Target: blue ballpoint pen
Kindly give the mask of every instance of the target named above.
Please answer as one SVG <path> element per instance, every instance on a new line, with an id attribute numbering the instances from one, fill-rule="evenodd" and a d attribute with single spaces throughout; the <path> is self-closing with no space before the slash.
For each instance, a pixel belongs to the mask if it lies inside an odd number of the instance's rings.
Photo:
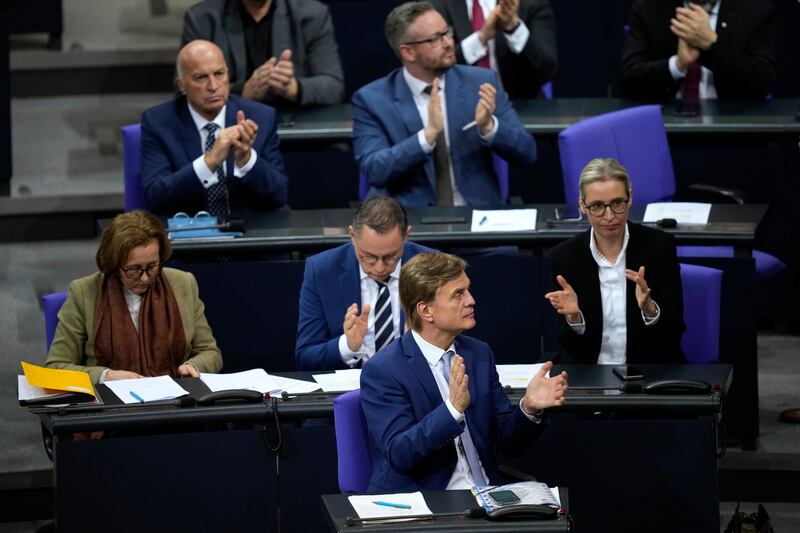
<path id="1" fill-rule="evenodd" d="M 382 501 L 372 501 L 372 503 L 377 505 L 395 508 L 404 509 L 411 509 L 411 505 L 405 504 L 394 503 Z"/>
<path id="2" fill-rule="evenodd" d="M 483 218 L 479 221 L 479 225 L 482 225 L 487 222 L 488 219 L 487 216 L 483 216 Z"/>
<path id="3" fill-rule="evenodd" d="M 142 403 L 145 403 L 145 400 L 139 395 L 133 391 L 129 391 L 132 397 L 136 399 L 138 401 Z"/>

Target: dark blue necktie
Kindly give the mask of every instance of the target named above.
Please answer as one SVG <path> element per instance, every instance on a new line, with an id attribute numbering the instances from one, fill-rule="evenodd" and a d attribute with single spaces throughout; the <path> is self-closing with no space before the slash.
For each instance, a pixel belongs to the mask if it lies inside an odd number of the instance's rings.
<path id="1" fill-rule="evenodd" d="M 226 183 L 226 177 L 224 171 L 224 162 L 215 170 L 219 181 L 206 189 L 206 203 L 207 211 L 213 215 L 218 216 L 224 216 L 230 213 L 228 194 Z M 204 127 L 208 132 L 208 136 L 205 143 L 205 153 L 209 152 L 215 143 L 216 137 L 216 132 L 220 127 L 214 123 L 209 123 Z"/>
<path id="2" fill-rule="evenodd" d="M 383 281 L 374 280 L 378 287 L 378 295 L 376 300 L 374 313 L 375 349 L 376 353 L 390 343 L 393 339 L 393 319 L 390 292 L 388 286 L 389 277 Z"/>

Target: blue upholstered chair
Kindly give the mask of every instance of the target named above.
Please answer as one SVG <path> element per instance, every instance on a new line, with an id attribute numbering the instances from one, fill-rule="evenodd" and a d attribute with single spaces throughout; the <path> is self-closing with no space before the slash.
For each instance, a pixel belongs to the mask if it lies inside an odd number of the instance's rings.
<path id="1" fill-rule="evenodd" d="M 510 191 L 509 178 L 509 165 L 505 160 L 495 154 L 492 154 L 494 171 L 497 176 L 499 189 L 504 202 L 508 203 Z M 359 172 L 359 200 L 362 201 L 367 196 L 370 186 L 365 173 Z"/>
<path id="2" fill-rule="evenodd" d="M 45 321 L 46 346 L 48 353 L 52 343 L 58 323 L 58 313 L 67 297 L 67 292 L 57 292 L 41 296 L 41 300 Z"/>
<path id="3" fill-rule="evenodd" d="M 127 212 L 136 209 L 144 209 L 144 203 L 141 174 L 141 129 L 140 124 L 136 124 L 128 125 L 121 128 L 123 148 L 124 170 L 124 210 Z"/>
<path id="4" fill-rule="evenodd" d="M 592 159 L 600 157 L 614 158 L 626 167 L 633 182 L 634 200 L 637 204 L 671 201 L 676 192 L 676 180 L 660 106 L 648 105 L 629 108 L 600 115 L 579 122 L 563 130 L 559 136 L 559 147 L 566 203 L 577 203 L 579 196 L 578 182 L 581 170 Z M 775 257 L 754 249 L 757 281 L 762 282 L 785 268 L 785 264 Z M 678 250 L 679 257 L 733 257 L 733 248 L 729 246 L 680 246 Z M 728 199 L 732 198 L 739 203 L 744 202 L 734 191 L 706 185 L 694 185 L 689 188 L 709 193 L 716 193 Z"/>
<path id="5" fill-rule="evenodd" d="M 719 341 L 721 290 L 723 271 L 703 266 L 687 264 L 680 264 L 684 311 L 684 320 L 686 328 L 681 341 L 681 346 L 689 363 L 715 363 L 719 357 Z"/>
<path id="6" fill-rule="evenodd" d="M 334 416 L 338 461 L 338 479 L 340 490 L 344 493 L 360 493 L 366 491 L 371 474 L 372 466 L 366 422 L 360 403 L 360 390 L 355 390 L 341 395 L 334 400 Z"/>

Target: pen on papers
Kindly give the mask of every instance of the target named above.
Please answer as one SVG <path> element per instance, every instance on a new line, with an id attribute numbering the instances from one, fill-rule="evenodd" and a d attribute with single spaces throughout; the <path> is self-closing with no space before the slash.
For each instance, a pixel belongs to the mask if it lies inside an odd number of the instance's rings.
<path id="1" fill-rule="evenodd" d="M 139 395 L 135 392 L 133 391 L 129 391 L 131 396 L 138 401 L 142 403 L 145 403 L 145 400 Z"/>
<path id="2" fill-rule="evenodd" d="M 403 509 L 411 509 L 411 505 L 405 504 L 396 503 L 381 501 L 372 501 L 372 503 L 376 505 L 389 507 Z"/>
<path id="3" fill-rule="evenodd" d="M 483 216 L 481 220 L 479 221 L 479 225 L 482 225 L 487 222 L 488 219 L 487 216 Z"/>
<path id="4" fill-rule="evenodd" d="M 477 121 L 473 120 L 462 127 L 462 131 L 466 131 L 471 128 L 477 125 Z"/>

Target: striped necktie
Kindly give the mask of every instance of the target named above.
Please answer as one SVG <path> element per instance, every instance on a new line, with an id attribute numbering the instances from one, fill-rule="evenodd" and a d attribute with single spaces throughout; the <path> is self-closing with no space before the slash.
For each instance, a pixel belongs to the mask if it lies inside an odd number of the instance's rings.
<path id="1" fill-rule="evenodd" d="M 465 430 L 461 433 L 458 445 L 461 451 L 465 456 L 472 475 L 473 480 L 476 486 L 482 486 L 488 484 L 480 466 L 479 457 L 470 433 L 468 425 L 465 418 Z M 451 359 L 454 354 L 453 350 L 449 350 L 442 355 L 444 377 L 449 386 Z"/>
<path id="2" fill-rule="evenodd" d="M 390 294 L 388 284 L 390 277 L 382 281 L 374 280 L 378 288 L 378 295 L 376 300 L 374 313 L 375 319 L 374 323 L 375 339 L 375 352 L 378 352 L 392 341 L 394 336 L 393 317 Z"/>
<path id="3" fill-rule="evenodd" d="M 226 177 L 224 171 L 224 162 L 215 170 L 219 181 L 206 189 L 206 203 L 207 211 L 215 216 L 224 216 L 230 213 L 228 192 L 226 184 Z M 205 153 L 209 152 L 212 148 L 216 139 L 216 132 L 219 127 L 216 123 L 209 123 L 204 127 L 208 132 L 208 136 L 205 143 Z"/>

